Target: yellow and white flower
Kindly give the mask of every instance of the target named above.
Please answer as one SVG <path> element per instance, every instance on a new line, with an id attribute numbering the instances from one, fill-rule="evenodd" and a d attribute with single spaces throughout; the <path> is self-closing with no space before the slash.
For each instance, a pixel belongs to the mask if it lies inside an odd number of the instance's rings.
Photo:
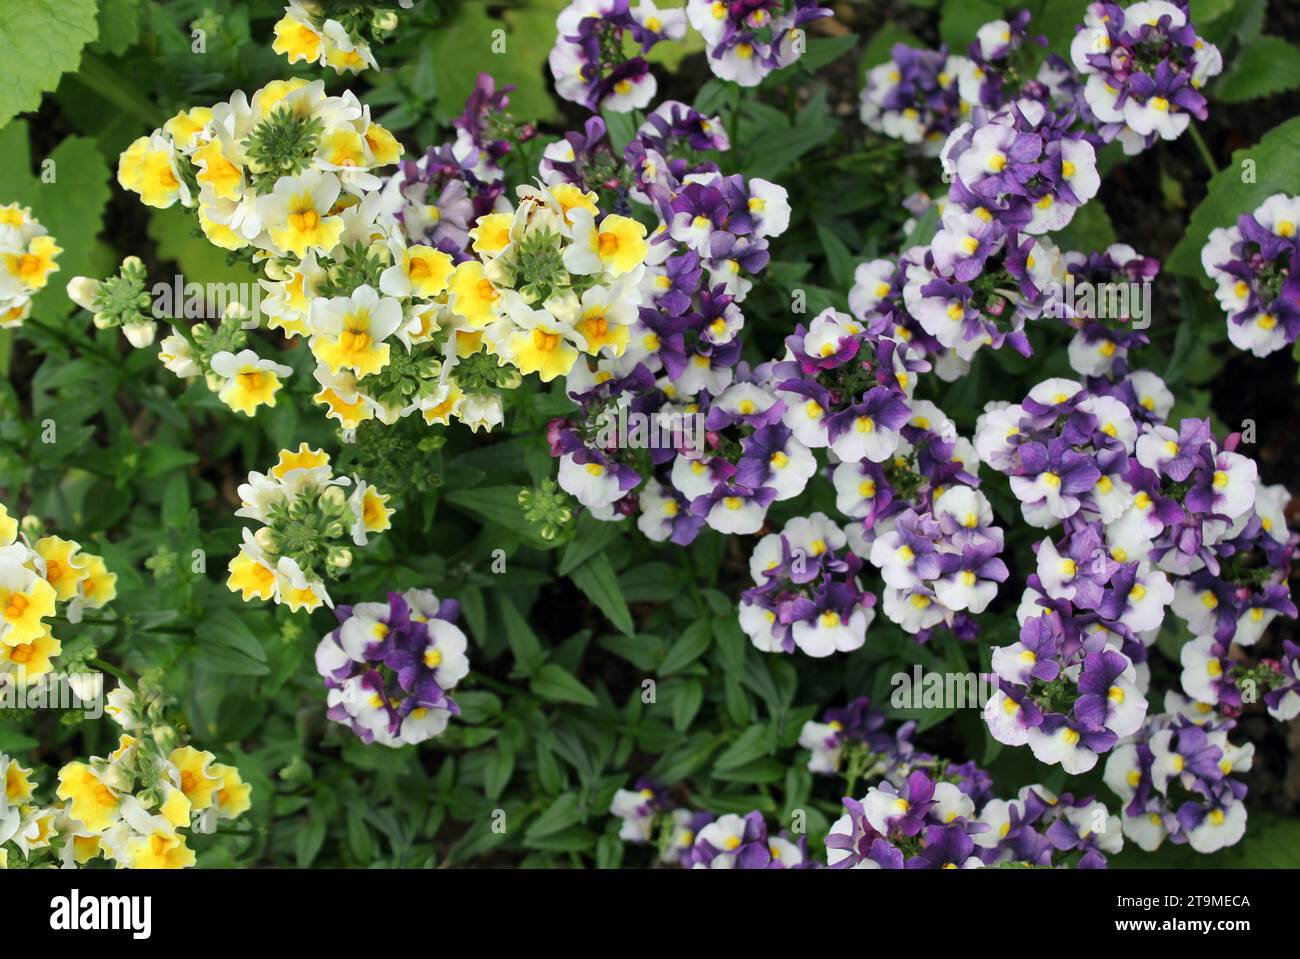
<path id="1" fill-rule="evenodd" d="M 343 219 L 329 214 L 341 192 L 339 178 L 332 173 L 309 169 L 299 176 L 279 178 L 270 194 L 258 199 L 257 212 L 277 252 L 302 258 L 310 249 L 325 255 L 336 245 L 343 231 Z"/>
<path id="2" fill-rule="evenodd" d="M 281 379 L 291 374 L 292 368 L 258 356 L 253 350 L 245 349 L 236 354 L 226 351 L 220 351 L 213 355 L 210 362 L 212 372 L 225 380 L 218 391 L 218 398 L 232 409 L 251 417 L 261 405 L 275 407 L 276 395 L 281 387 Z"/>
<path id="3" fill-rule="evenodd" d="M 349 296 L 315 300 L 312 306 L 311 321 L 312 337 L 310 344 L 314 354 L 334 375 L 346 369 L 362 377 L 381 371 L 389 362 L 390 346 L 385 341 L 398 329 L 403 319 L 401 306 L 396 299 L 381 296 L 370 286 L 361 286 Z"/>

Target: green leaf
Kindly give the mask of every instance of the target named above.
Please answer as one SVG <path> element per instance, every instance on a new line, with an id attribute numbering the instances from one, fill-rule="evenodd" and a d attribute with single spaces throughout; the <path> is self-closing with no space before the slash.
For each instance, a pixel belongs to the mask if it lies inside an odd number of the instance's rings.
<path id="1" fill-rule="evenodd" d="M 499 797 L 512 777 L 515 765 L 514 751 L 504 745 L 498 749 L 490 753 L 484 771 L 484 791 L 487 798 L 494 800 Z"/>
<path id="2" fill-rule="evenodd" d="M 445 500 L 470 511 L 517 534 L 538 548 L 552 548 L 555 544 L 544 541 L 526 518 L 519 502 L 519 487 L 511 486 L 456 489 L 445 494 Z"/>
<path id="3" fill-rule="evenodd" d="M 1300 178 L 1300 117 L 1293 117 L 1266 133 L 1258 144 L 1234 152 L 1230 163 L 1210 181 L 1205 198 L 1193 213 L 1185 234 L 1168 259 L 1166 268 L 1172 273 L 1197 279 L 1208 288 L 1211 284 L 1201 265 L 1200 254 L 1213 228 L 1232 226 L 1240 214 L 1251 212 L 1274 193 L 1293 193 Z M 1242 182 L 1248 170 L 1253 173 L 1250 182 Z"/>
<path id="4" fill-rule="evenodd" d="M 903 244 L 902 249 L 906 250 L 918 245 L 928 245 L 937 233 L 940 221 L 939 203 L 932 203 L 926 210 L 915 222 L 912 229 L 907 236 Z"/>
<path id="5" fill-rule="evenodd" d="M 813 72 L 833 62 L 855 47 L 858 37 L 853 34 L 846 34 L 842 36 L 814 38 L 808 42 L 806 51 L 797 63 L 806 72 Z"/>
<path id="6" fill-rule="evenodd" d="M 101 0 L 98 18 L 98 39 L 95 44 L 95 48 L 111 55 L 121 55 L 138 39 L 140 29 L 139 0 Z"/>
<path id="7" fill-rule="evenodd" d="M 457 114 L 474 87 L 479 71 L 491 73 L 499 86 L 513 83 L 517 88 L 510 93 L 510 111 L 517 116 L 536 121 L 548 121 L 558 118 L 556 104 L 548 91 L 550 76 L 547 59 L 555 37 L 555 17 L 564 4 L 554 0 L 528 0 L 496 17 L 490 14 L 486 4 L 472 3 L 459 4 L 454 20 L 428 35 L 426 42 L 432 49 L 440 109 L 447 117 Z M 505 29 L 504 52 L 494 48 L 498 29 Z"/>
<path id="8" fill-rule="evenodd" d="M 1242 50 L 1229 70 L 1219 78 L 1212 91 L 1214 99 L 1228 103 L 1237 103 L 1271 95 L 1300 86 L 1300 48 L 1278 37 L 1262 35 Z"/>
<path id="9" fill-rule="evenodd" d="M 673 675 L 690 665 L 707 651 L 712 641 L 712 630 L 710 621 L 706 620 L 697 621 L 688 626 L 670 648 L 657 669 L 658 675 L 665 677 Z"/>
<path id="10" fill-rule="evenodd" d="M 616 156 L 621 156 L 626 145 L 634 137 L 641 120 L 640 111 L 616 112 L 606 109 L 601 112 L 606 125 L 610 142 L 613 147 Z"/>
<path id="11" fill-rule="evenodd" d="M 167 209 L 150 210 L 147 232 L 157 245 L 159 258 L 173 262 L 187 282 L 208 283 L 236 283 L 257 284 L 258 273 L 242 260 L 230 262 L 226 252 L 210 243 L 203 234 L 194 213 L 177 205 Z M 171 282 L 171 277 L 165 274 L 156 282 Z"/>
<path id="12" fill-rule="evenodd" d="M 541 667 L 531 680 L 530 687 L 534 693 L 549 701 L 573 703 L 585 706 L 596 706 L 598 702 L 595 696 L 574 676 L 555 663 L 547 663 Z"/>
<path id="13" fill-rule="evenodd" d="M 6 0 L 0 7 L 0 47 L 5 57 L 4 81 L 0 85 L 0 127 L 18 114 L 36 110 L 40 103 L 41 95 L 56 88 L 62 74 L 76 70 L 83 47 L 98 36 L 95 0 Z"/>
<path id="14" fill-rule="evenodd" d="M 826 255 L 831 276 L 836 285 L 847 289 L 853 284 L 854 259 L 848 248 L 838 236 L 825 226 L 818 224 L 816 228 L 819 240 Z"/>
<path id="15" fill-rule="evenodd" d="M 635 629 L 631 613 L 620 591 L 617 578 L 604 557 L 596 556 L 586 561 L 570 574 L 570 579 L 602 612 L 619 631 L 629 636 L 633 635 Z"/>
<path id="16" fill-rule="evenodd" d="M 295 839 L 295 856 L 298 868 L 306 868 L 310 866 L 319 853 L 325 838 L 325 825 L 322 819 L 314 814 L 300 828 Z"/>
<path id="17" fill-rule="evenodd" d="M 347 818 L 347 834 L 349 847 L 354 857 L 362 864 L 369 864 L 374 854 L 374 848 L 372 838 L 364 817 L 364 805 L 352 805 L 348 807 Z"/>
<path id="18" fill-rule="evenodd" d="M 673 692 L 672 699 L 673 727 L 680 732 L 684 732 L 688 728 L 700 709 L 704 696 L 704 688 L 702 683 L 697 680 L 690 680 L 676 687 Z"/>
<path id="19" fill-rule="evenodd" d="M 540 665 L 544 656 L 540 641 L 531 627 L 523 618 L 511 600 L 503 596 L 500 603 L 500 608 L 506 631 L 507 641 L 518 667 L 524 675 L 533 675 Z"/>
<path id="20" fill-rule="evenodd" d="M 756 725 L 748 728 L 715 761 L 715 769 L 724 771 L 737 769 L 772 751 L 769 727 L 765 725 Z"/>
<path id="21" fill-rule="evenodd" d="M 559 576 L 567 576 L 580 565 L 601 551 L 624 532 L 620 524 L 598 520 L 585 511 L 575 524 L 574 537 L 566 546 L 556 571 Z"/>
<path id="22" fill-rule="evenodd" d="M 526 839 L 535 840 L 550 836 L 582 821 L 585 817 L 579 805 L 578 798 L 574 793 L 567 793 L 558 797 L 528 828 L 525 833 Z"/>
<path id="23" fill-rule="evenodd" d="M 228 609 L 220 609 L 209 612 L 195 628 L 195 633 L 199 646 L 198 659 L 214 671 L 244 675 L 265 675 L 270 671 L 267 665 L 266 652 L 249 627 L 245 618 Z"/>

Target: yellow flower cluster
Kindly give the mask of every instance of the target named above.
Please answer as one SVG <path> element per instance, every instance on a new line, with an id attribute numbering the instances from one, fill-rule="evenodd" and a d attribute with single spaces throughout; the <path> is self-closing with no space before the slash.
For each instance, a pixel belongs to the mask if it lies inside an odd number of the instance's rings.
<path id="1" fill-rule="evenodd" d="M 30 541 L 4 506 L 0 504 L 0 683 L 9 675 L 22 686 L 51 673 L 53 660 L 63 649 L 46 619 L 55 615 L 60 604 L 66 604 L 65 615 L 75 623 L 85 608 L 99 609 L 116 596 L 116 575 L 108 571 L 102 558 L 82 551 L 77 542 L 50 535 Z"/>
<path id="2" fill-rule="evenodd" d="M 595 196 L 567 183 L 544 187 L 519 186 L 519 206 L 513 211 L 481 216 L 470 234 L 477 259 L 458 264 L 450 280 L 447 313 L 458 340 L 458 354 L 479 341 L 502 364 L 512 364 L 523 375 L 537 373 L 543 382 L 568 374 L 580 354 L 615 358 L 623 355 L 642 300 L 641 282 L 649 249 L 644 226 L 633 218 L 612 214 L 600 218 Z"/>
<path id="3" fill-rule="evenodd" d="M 355 74 L 368 68 L 378 69 L 369 45 L 363 40 L 350 35 L 342 22 L 327 17 L 319 4 L 294 0 L 285 9 L 284 15 L 274 28 L 275 39 L 272 48 L 278 54 L 286 56 L 290 65 L 302 62 L 327 65 L 340 74 L 347 72 Z M 397 25 L 394 11 L 376 11 L 372 21 L 374 28 L 384 31 L 393 29 Z"/>
<path id="4" fill-rule="evenodd" d="M 351 565 L 352 553 L 347 544 L 366 546 L 369 534 L 389 529 L 393 512 L 387 505 L 389 497 L 362 480 L 333 475 L 328 454 L 301 444 L 297 450 L 281 450 L 277 464 L 266 474 L 254 472 L 238 490 L 242 503 L 236 515 L 263 523 L 255 534 L 245 527 L 241 549 L 229 564 L 228 588 L 247 602 L 254 598 L 271 599 L 294 610 L 314 610 L 323 603 L 333 607 L 323 578 L 334 576 Z M 351 484 L 351 494 L 343 492 Z"/>
<path id="5" fill-rule="evenodd" d="M 250 246 L 269 253 L 302 255 L 309 243 L 331 247 L 342 231 L 338 214 L 380 183 L 373 170 L 397 162 L 403 150 L 391 133 L 370 119 L 369 112 L 349 90 L 337 96 L 326 95 L 323 82 L 298 78 L 274 81 L 254 92 L 251 98 L 239 90 L 227 101 L 178 113 L 150 135 L 135 140 L 119 158 L 118 180 L 122 187 L 138 194 L 146 205 L 165 209 L 178 202 L 198 209 L 199 223 L 211 243 L 232 251 Z"/>
<path id="6" fill-rule="evenodd" d="M 59 770 L 56 795 L 62 804 L 50 811 L 45 841 L 61 833 L 63 865 L 81 865 L 101 855 L 121 868 L 182 868 L 195 864 L 195 853 L 188 847 L 186 832 L 213 833 L 219 821 L 236 819 L 251 807 L 251 790 L 234 766 L 217 763 L 213 754 L 188 745 L 166 746 L 163 741 L 174 742 L 174 727 L 148 724 L 147 711 L 130 689 L 122 685 L 110 693 L 107 711 L 125 730 L 111 755 L 70 762 Z"/>
<path id="7" fill-rule="evenodd" d="M 212 833 L 220 821 L 236 819 L 251 807 L 251 790 L 234 766 L 217 763 L 213 754 L 187 745 L 166 747 L 159 740 L 175 741 L 172 726 L 149 725 L 145 709 L 130 689 L 122 685 L 109 693 L 106 711 L 125 729 L 111 755 L 66 763 L 57 773 L 56 803 L 38 805 L 32 771 L 0 752 L 0 869 L 9 863 L 8 844 L 29 862 L 42 852 L 68 869 L 102 857 L 122 868 L 182 868 L 196 863 L 185 832 Z"/>
<path id="8" fill-rule="evenodd" d="M 0 207 L 0 329 L 19 326 L 30 313 L 32 297 L 46 287 L 50 274 L 60 269 L 54 259 L 62 250 L 48 232 L 31 214 L 30 209 L 12 203 Z"/>

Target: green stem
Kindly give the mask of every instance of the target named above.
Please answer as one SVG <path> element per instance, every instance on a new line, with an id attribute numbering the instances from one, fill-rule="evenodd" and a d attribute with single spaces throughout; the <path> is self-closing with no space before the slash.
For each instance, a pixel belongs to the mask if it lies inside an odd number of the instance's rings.
<path id="1" fill-rule="evenodd" d="M 730 148 L 734 156 L 739 157 L 739 140 L 738 136 L 740 119 L 741 89 L 737 84 L 734 88 L 734 95 L 732 101 L 730 114 L 728 118 L 728 133 L 730 144 Z"/>
<path id="2" fill-rule="evenodd" d="M 1219 171 L 1218 167 L 1208 146 L 1196 125 L 1190 123 L 1188 129 L 1191 138 L 1201 156 L 1203 161 L 1210 172 L 1211 176 L 1217 175 Z"/>
<path id="3" fill-rule="evenodd" d="M 115 677 L 123 687 L 133 692 L 130 678 L 122 671 L 103 660 L 98 658 L 88 660 L 88 664 L 97 668 L 101 671 L 109 674 Z"/>

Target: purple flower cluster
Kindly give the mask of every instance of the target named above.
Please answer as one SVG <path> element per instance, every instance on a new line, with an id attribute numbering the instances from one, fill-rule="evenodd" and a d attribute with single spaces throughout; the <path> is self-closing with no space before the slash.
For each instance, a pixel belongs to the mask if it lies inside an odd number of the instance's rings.
<path id="1" fill-rule="evenodd" d="M 1054 315 L 1076 331 L 1066 350 L 1071 368 L 1081 376 L 1104 377 L 1126 370 L 1129 351 L 1150 341 L 1135 329 L 1140 313 L 1143 323 L 1150 323 L 1148 295 L 1151 283 L 1161 268 L 1157 260 L 1137 253 L 1132 247 L 1122 244 L 1113 244 L 1101 253 L 1065 252 L 1060 257 L 1066 281 L 1052 303 Z"/>
<path id="2" fill-rule="evenodd" d="M 787 229 L 790 211 L 785 189 L 765 180 L 723 175 L 697 153 L 728 146 L 716 122 L 671 101 L 651 115 L 620 161 L 608 147 L 603 121 L 592 117 L 584 130 L 548 147 L 541 171 L 547 182 L 565 182 L 597 193 L 616 210 L 644 200 L 660 218 L 640 287 L 644 299 L 622 355 L 577 363 L 568 376 L 568 391 L 581 411 L 551 425 L 551 454 L 562 458 L 560 485 L 603 519 L 631 513 L 641 506 L 638 525 L 652 539 L 688 544 L 705 524 L 727 533 L 756 533 L 771 502 L 798 496 L 816 469 L 812 455 L 781 422 L 784 406 L 775 398 L 763 366 L 754 371 L 739 362 L 744 315 L 740 305 L 768 259 L 767 240 Z M 628 435 L 604 426 L 654 421 L 653 437 Z"/>
<path id="3" fill-rule="evenodd" d="M 833 15 L 833 11 L 814 0 L 688 0 L 686 9 L 691 25 L 704 37 L 707 61 L 715 76 L 746 87 L 757 86 L 770 72 L 796 63 L 806 46 L 805 23 Z"/>
<path id="4" fill-rule="evenodd" d="M 653 99 L 658 86 L 644 55 L 664 39 L 679 40 L 685 35 L 686 17 L 681 9 L 659 10 L 651 0 L 643 0 L 634 8 L 630 0 L 573 0 L 557 17 L 557 41 L 549 56 L 549 64 L 558 94 L 565 99 L 582 105 L 595 113 L 603 108 L 622 113 L 644 107 Z M 628 55 L 624 39 L 629 37 L 636 47 L 636 54 Z"/>
<path id="5" fill-rule="evenodd" d="M 1069 65 L 1055 54 L 1049 54 L 1032 78 L 1030 72 L 1035 56 L 1034 48 L 1047 47 L 1047 37 L 1030 34 L 1031 15 L 1023 9 L 1009 20 L 995 20 L 982 25 L 968 49 L 968 57 L 958 70 L 961 97 L 967 104 L 995 111 L 1017 100 L 1031 100 L 1060 107 L 1071 106 L 1079 81 Z"/>
<path id="6" fill-rule="evenodd" d="M 386 603 L 365 603 L 335 608 L 340 625 L 321 640 L 316 652 L 316 664 L 328 691 L 328 718 L 350 727 L 365 743 L 379 743 L 393 747 L 422 742 L 444 731 L 450 717 L 460 710 L 446 693 L 468 674 L 467 638 L 455 623 L 460 608 L 453 600 L 439 601 L 430 590 L 409 590 L 404 593 L 390 592 Z"/>
<path id="7" fill-rule="evenodd" d="M 1103 776 L 1107 785 L 1124 803 L 1121 814 L 1123 833 L 1146 851 L 1155 851 L 1167 839 L 1176 844 L 1190 844 L 1197 852 L 1209 853 L 1237 843 L 1245 832 L 1247 814 L 1243 800 L 1248 789 L 1234 774 L 1249 771 L 1254 755 L 1254 745 L 1235 746 L 1227 739 L 1236 722 L 1190 705 L 1171 692 L 1167 696 L 1165 713 L 1150 718 L 1132 738 L 1114 750 L 1107 762 Z"/>
<path id="8" fill-rule="evenodd" d="M 648 116 L 624 150 L 624 160 L 637 182 L 632 196 L 640 202 L 649 203 L 649 187 L 655 183 L 661 186 L 684 183 L 693 175 L 718 172 L 717 164 L 700 156 L 710 152 L 727 152 L 730 148 L 730 142 L 720 117 L 705 117 L 688 105 L 674 100 L 661 102 Z"/>
<path id="9" fill-rule="evenodd" d="M 750 571 L 756 585 L 742 593 L 739 616 L 741 626 L 758 650 L 793 653 L 796 648 L 815 658 L 861 648 L 874 615 L 875 596 L 862 589 L 857 577 L 863 561 L 846 548 L 846 533 L 821 512 L 810 516 L 792 518 L 780 532 L 763 537 L 750 556 Z"/>
<path id="10" fill-rule="evenodd" d="M 967 234 L 983 241 L 971 249 L 968 241 L 943 251 L 959 263 L 972 259 L 981 264 L 990 255 L 992 242 L 1012 231 L 1038 235 L 1067 227 L 1078 208 L 1097 194 L 1100 182 L 1093 145 L 1080 133 L 1071 129 L 1073 114 L 1055 113 L 1037 101 L 1020 101 L 992 114 L 977 108 L 971 122 L 952 132 L 940 155 L 950 181 L 948 206 L 976 216 L 983 226 L 973 222 Z M 967 282 L 978 272 L 966 268 L 969 274 L 957 278 Z"/>
<path id="11" fill-rule="evenodd" d="M 938 50 L 921 50 L 900 43 L 894 46 L 889 60 L 869 70 L 860 99 L 860 118 L 871 129 L 908 144 L 920 145 L 926 155 L 937 156 L 948 135 L 962 122 L 969 111 L 969 104 L 963 102 L 958 85 L 959 74 L 966 61 L 962 58 L 948 55 L 945 47 Z"/>
<path id="12" fill-rule="evenodd" d="M 1300 225 L 1300 198 L 1279 193 L 1271 196 L 1252 213 L 1240 215 L 1235 226 L 1215 228 L 1201 254 L 1203 268 L 1216 285 L 1216 296 L 1228 319 L 1228 336 L 1233 345 L 1262 357 L 1294 343 L 1300 334 Z"/>
<path id="13" fill-rule="evenodd" d="M 1110 633 L 1099 613 L 1090 611 L 1077 614 L 1069 601 L 1058 601 L 1055 609 L 1024 619 L 1018 642 L 993 649 L 992 665 L 1000 686 L 984 708 L 984 719 L 994 739 L 1009 745 L 1029 745 L 1038 760 L 1049 765 L 1059 763 L 1069 775 L 1086 772 L 1123 737 L 1137 731 L 1146 713 L 1147 703 L 1138 686 L 1132 660 L 1107 642 Z"/>
<path id="14" fill-rule="evenodd" d="M 1105 143 L 1118 138 L 1127 154 L 1134 155 L 1151 146 L 1157 139 L 1174 140 L 1186 130 L 1191 118 L 1206 119 L 1206 99 L 1199 89 L 1222 70 L 1223 58 L 1215 46 L 1199 37 L 1190 21 L 1187 0 L 1142 0 L 1125 8 L 1113 3 L 1097 2 L 1089 4 L 1084 20 L 1071 45 L 1071 62 L 1086 79 L 1082 98 L 1098 134 Z"/>
<path id="15" fill-rule="evenodd" d="M 632 844 L 653 843 L 659 849 L 659 862 L 690 868 L 731 869 L 769 869 L 814 868 L 818 865 L 808 860 L 806 836 L 793 841 L 783 835 L 772 835 L 761 813 L 756 810 L 745 815 L 727 814 L 716 817 L 711 813 L 674 806 L 669 791 L 648 778 L 637 778 L 633 790 L 619 789 L 613 797 L 610 813 L 622 820 L 618 837 Z"/>
<path id="16" fill-rule="evenodd" d="M 801 835 L 795 842 L 784 836 L 772 834 L 760 811 L 753 811 L 745 815 L 724 814 L 698 830 L 693 847 L 681 859 L 682 866 L 695 869 L 784 869 L 813 868 L 815 864 L 807 859 L 807 838 Z"/>
<path id="17" fill-rule="evenodd" d="M 925 771 L 917 770 L 898 787 L 887 782 L 871 789 L 861 800 L 843 799 L 846 812 L 832 826 L 826 841 L 829 866 L 833 868 L 976 868 L 1001 864 L 1064 865 L 1067 860 L 1081 868 L 1105 867 L 1105 854 L 1117 852 L 1123 845 L 1119 828 L 1111 828 L 1104 805 L 1090 798 L 1075 800 L 1071 795 L 1056 797 L 1042 787 L 1026 787 L 1016 801 L 985 799 L 980 809 L 970 795 L 951 782 L 935 782 Z"/>

